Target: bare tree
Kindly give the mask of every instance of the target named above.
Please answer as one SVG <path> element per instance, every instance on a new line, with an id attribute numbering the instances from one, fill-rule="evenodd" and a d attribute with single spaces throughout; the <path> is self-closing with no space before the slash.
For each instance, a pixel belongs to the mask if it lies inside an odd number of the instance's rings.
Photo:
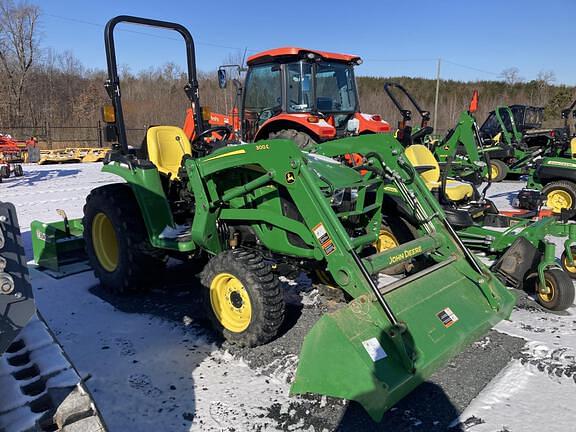
<path id="1" fill-rule="evenodd" d="M 544 86 L 549 86 L 553 84 L 556 80 L 556 77 L 554 71 L 550 70 L 541 70 L 537 75 L 537 76 L 536 80 Z"/>
<path id="2" fill-rule="evenodd" d="M 501 72 L 500 77 L 502 79 L 508 84 L 513 85 L 524 81 L 524 79 L 520 75 L 519 69 L 515 67 L 511 67 L 506 69 Z"/>
<path id="3" fill-rule="evenodd" d="M 13 113 L 11 121 L 19 123 L 22 118 L 22 96 L 28 74 L 37 54 L 38 47 L 37 34 L 37 25 L 40 11 L 37 6 L 22 2 L 17 4 L 10 0 L 0 0 L 0 63 L 6 75 L 12 101 Z"/>

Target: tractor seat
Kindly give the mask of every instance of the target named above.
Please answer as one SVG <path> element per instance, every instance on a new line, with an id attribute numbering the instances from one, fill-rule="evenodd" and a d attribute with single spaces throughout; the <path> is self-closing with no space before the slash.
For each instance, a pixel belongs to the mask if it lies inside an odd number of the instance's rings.
<path id="1" fill-rule="evenodd" d="M 155 126 L 148 129 L 146 137 L 148 158 L 157 168 L 159 172 L 169 176 L 170 180 L 178 179 L 178 172 L 184 155 L 191 155 L 192 151 L 190 142 L 182 129 L 175 126 Z"/>
<path id="2" fill-rule="evenodd" d="M 405 155 L 414 167 L 420 174 L 425 183 L 430 190 L 440 189 L 441 185 L 440 176 L 441 174 L 438 162 L 430 150 L 426 146 L 419 144 L 415 144 L 406 148 Z M 471 184 L 450 179 L 446 180 L 446 187 L 445 191 L 447 198 L 453 201 L 461 201 L 468 198 L 472 198 L 475 190 Z"/>

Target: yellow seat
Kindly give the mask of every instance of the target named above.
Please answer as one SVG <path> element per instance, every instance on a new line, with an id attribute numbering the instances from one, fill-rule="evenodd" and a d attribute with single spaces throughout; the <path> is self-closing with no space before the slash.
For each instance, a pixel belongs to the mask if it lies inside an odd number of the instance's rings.
<path id="1" fill-rule="evenodd" d="M 148 129 L 146 137 L 148 155 L 149 159 L 157 168 L 159 172 L 169 175 L 171 180 L 177 179 L 179 170 L 183 156 L 192 153 L 190 142 L 181 128 L 174 126 L 155 126 Z"/>
<path id="2" fill-rule="evenodd" d="M 570 142 L 571 159 L 572 158 L 576 158 L 576 138 L 572 138 Z"/>
<path id="3" fill-rule="evenodd" d="M 407 158 L 416 169 L 421 168 L 427 168 L 419 173 L 430 190 L 441 188 L 440 174 L 441 174 L 438 162 L 430 150 L 425 145 L 416 144 L 408 147 L 405 151 L 405 155 Z M 446 187 L 445 191 L 447 198 L 453 201 L 461 201 L 467 198 L 471 198 L 474 194 L 474 190 L 471 184 L 449 179 L 446 181 Z"/>

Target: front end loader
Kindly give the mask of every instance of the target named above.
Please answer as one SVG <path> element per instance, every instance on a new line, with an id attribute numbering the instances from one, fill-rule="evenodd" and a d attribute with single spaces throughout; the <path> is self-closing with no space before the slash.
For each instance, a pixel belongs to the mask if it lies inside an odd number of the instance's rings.
<path id="1" fill-rule="evenodd" d="M 516 298 L 458 239 L 429 190 L 403 155 L 401 145 L 391 137 L 377 134 L 330 141 L 307 153 L 290 140 L 264 140 L 251 144 L 233 145 L 203 141 L 215 131 L 203 130 L 192 35 L 179 24 L 121 15 L 108 22 L 105 32 L 108 72 L 106 86 L 113 105 L 104 110 L 109 136 L 117 140 L 104 162 L 103 171 L 120 176 L 125 182 L 95 188 L 87 198 L 83 219 L 52 224 L 34 224 L 32 237 L 53 243 L 51 255 L 71 257 L 73 250 L 84 248 L 94 272 L 104 287 L 124 294 L 160 284 L 168 256 L 194 262 L 201 277 L 203 299 L 214 326 L 228 341 L 245 347 L 263 344 L 275 338 L 284 319 L 284 298 L 277 274 L 280 263 L 307 273 L 321 272 L 344 295 L 333 311 L 322 316 L 304 339 L 292 392 L 321 394 L 359 401 L 375 420 L 462 349 L 510 314 Z M 195 139 L 191 143 L 182 129 L 172 126 L 155 126 L 146 131 L 145 152 L 131 151 L 126 138 L 113 38 L 117 23 L 141 24 L 177 31 L 186 41 L 189 80 L 185 89 L 196 114 Z M 414 222 L 410 237 L 395 245 L 382 247 L 383 219 L 403 216 Z M 347 166 L 334 159 L 359 150 L 367 161 L 356 168 Z M 383 285 L 376 283 L 378 273 L 403 266 L 393 282 Z M 398 206 L 385 205 L 386 189 L 399 190 Z M 49 254 L 38 254 L 40 267 Z"/>

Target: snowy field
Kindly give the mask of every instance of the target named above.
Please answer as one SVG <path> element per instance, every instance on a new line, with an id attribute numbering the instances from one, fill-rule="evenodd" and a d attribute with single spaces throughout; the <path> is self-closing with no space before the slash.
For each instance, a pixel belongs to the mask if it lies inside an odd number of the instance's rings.
<path id="1" fill-rule="evenodd" d="M 523 295 L 509 322 L 502 322 L 489 334 L 460 355 L 389 412 L 380 424 L 374 424 L 358 406 L 324 398 L 290 398 L 289 387 L 296 365 L 299 340 L 321 313 L 314 299 L 316 295 L 305 279 L 298 282 L 303 288 L 286 283 L 290 297 L 289 326 L 279 340 L 251 351 L 235 349 L 216 340 L 206 326 L 198 302 L 194 269 L 177 267 L 171 280 L 149 294 L 133 297 L 114 297 L 102 290 L 90 271 L 57 280 L 35 270 L 31 272 L 38 307 L 82 376 L 91 376 L 87 383 L 110 431 L 330 431 L 497 431 L 520 432 L 552 430 L 569 432 L 576 429 L 576 310 L 574 306 L 562 314 L 552 314 L 541 309 L 529 298 Z M 57 221 L 56 209 L 64 209 L 70 218 L 81 217 L 85 197 L 93 187 L 116 181 L 116 177 L 100 173 L 101 164 L 69 164 L 58 166 L 25 166 L 26 177 L 6 179 L 0 186 L 0 200 L 16 204 L 29 258 L 32 258 L 29 227 L 34 219 Z M 493 186 L 488 194 L 500 208 L 509 208 L 513 193 L 522 187 L 521 182 L 507 182 Z"/>

